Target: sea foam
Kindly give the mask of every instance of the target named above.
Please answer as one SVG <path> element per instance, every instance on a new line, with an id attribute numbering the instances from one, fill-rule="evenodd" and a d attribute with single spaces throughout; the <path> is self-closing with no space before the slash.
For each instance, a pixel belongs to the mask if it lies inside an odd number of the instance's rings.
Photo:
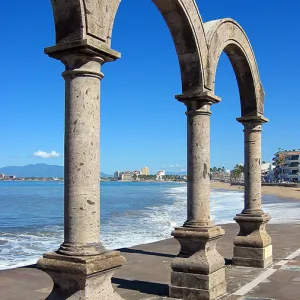
<path id="1" fill-rule="evenodd" d="M 186 184 L 179 183 L 106 183 L 101 185 L 101 239 L 107 249 L 114 249 L 121 248 L 158 241 L 163 239 L 170 238 L 172 232 L 176 226 L 181 226 L 186 220 L 186 191 Z M 33 203 L 28 209 L 18 220 L 17 226 L 14 226 L 13 219 L 10 224 L 6 218 L 12 214 L 8 208 L 6 216 L 4 205 L 0 215 L 0 269 L 8 269 L 36 263 L 43 253 L 56 250 L 63 241 L 63 212 L 62 208 L 63 198 L 63 186 L 53 184 L 54 188 L 50 186 L 39 186 L 39 189 L 34 189 L 30 186 L 22 187 L 22 191 L 27 188 L 24 198 L 20 200 L 20 192 L 14 199 L 14 192 L 19 190 L 14 187 L 7 190 L 5 197 L 6 201 L 29 201 L 40 201 L 45 189 L 49 199 L 39 206 L 38 211 L 33 211 Z M 243 191 L 233 191 L 211 190 L 211 216 L 216 224 L 234 223 L 233 217 L 242 211 L 244 203 Z M 282 201 L 278 198 L 269 195 L 263 197 L 263 209 L 273 217 L 270 223 L 299 223 L 300 209 L 300 203 L 296 201 Z M 56 208 L 52 201 L 59 203 Z M 1 222 L 6 225 L 1 227 Z M 35 218 L 38 214 L 39 219 Z M 24 205 L 24 209 L 28 206 Z"/>

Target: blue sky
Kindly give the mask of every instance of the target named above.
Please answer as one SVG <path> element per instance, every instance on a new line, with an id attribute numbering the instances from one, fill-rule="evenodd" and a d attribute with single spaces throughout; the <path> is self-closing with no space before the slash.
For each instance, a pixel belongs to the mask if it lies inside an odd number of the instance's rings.
<path id="1" fill-rule="evenodd" d="M 111 173 L 116 170 L 139 169 L 147 164 L 153 173 L 162 168 L 171 171 L 178 171 L 186 168 L 186 127 L 185 106 L 174 99 L 174 95 L 181 93 L 180 73 L 176 54 L 170 34 L 159 12 L 150 0 L 122 0 L 116 19 L 112 42 L 112 48 L 122 53 L 122 60 L 107 64 L 102 68 L 105 75 L 101 89 L 101 171 Z M 43 54 L 43 48 L 54 45 L 55 40 L 53 19 L 50 1 L 33 0 L 29 1 L 10 0 L 2 4 L 3 13 L 0 19 L 1 36 L 0 109 L 1 128 L 0 167 L 11 165 L 23 165 L 40 162 L 63 165 L 64 83 L 61 75 L 63 64 Z M 263 127 L 263 160 L 269 161 L 278 148 L 288 149 L 299 148 L 299 71 L 300 67 L 299 50 L 299 17 L 300 5 L 298 1 L 262 1 L 254 0 L 241 3 L 241 0 L 197 1 L 204 22 L 225 17 L 232 17 L 241 24 L 247 33 L 255 52 L 266 94 L 265 105 L 265 115 L 271 121 Z M 211 165 L 231 167 L 235 164 L 243 161 L 243 127 L 234 119 L 240 116 L 239 97 L 237 86 L 233 71 L 227 58 L 223 53 L 219 63 L 216 81 L 216 95 L 222 97 L 222 102 L 212 107 L 211 128 Z M 34 153 L 40 156 L 50 156 L 43 158 L 35 158 Z"/>

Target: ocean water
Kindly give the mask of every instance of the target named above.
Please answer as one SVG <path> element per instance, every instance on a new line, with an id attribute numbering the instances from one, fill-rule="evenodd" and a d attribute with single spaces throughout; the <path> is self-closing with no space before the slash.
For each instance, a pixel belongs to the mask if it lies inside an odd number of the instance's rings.
<path id="1" fill-rule="evenodd" d="M 109 249 L 113 249 L 161 240 L 169 237 L 174 227 L 182 225 L 186 219 L 186 183 L 145 183 L 123 182 L 102 182 L 101 187 L 101 238 L 105 246 Z M 63 241 L 63 183 L 59 182 L 0 182 L 0 269 L 7 269 L 35 263 L 45 252 L 56 250 Z M 221 224 L 234 222 L 233 217 L 243 209 L 243 193 L 238 191 L 211 190 L 211 213 L 215 223 Z M 263 209 L 272 215 L 272 223 L 300 223 L 300 201 L 283 201 L 273 196 L 263 196 Z"/>

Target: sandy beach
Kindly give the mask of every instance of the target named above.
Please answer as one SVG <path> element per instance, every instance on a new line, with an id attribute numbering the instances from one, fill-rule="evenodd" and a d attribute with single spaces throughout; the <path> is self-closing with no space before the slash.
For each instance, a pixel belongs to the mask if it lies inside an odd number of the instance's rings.
<path id="1" fill-rule="evenodd" d="M 300 188 L 283 187 L 275 186 L 262 186 L 262 193 L 265 194 L 273 195 L 281 198 L 290 199 L 300 200 Z M 211 188 L 229 190 L 242 190 L 245 188 L 242 186 L 230 185 L 229 183 L 219 182 L 211 182 Z"/>

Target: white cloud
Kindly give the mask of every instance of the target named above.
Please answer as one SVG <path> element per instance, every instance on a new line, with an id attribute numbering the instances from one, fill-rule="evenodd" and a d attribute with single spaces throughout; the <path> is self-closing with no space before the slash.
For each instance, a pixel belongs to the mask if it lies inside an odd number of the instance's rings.
<path id="1" fill-rule="evenodd" d="M 186 168 L 183 168 L 179 171 L 184 172 L 188 171 L 187 170 Z"/>
<path id="2" fill-rule="evenodd" d="M 61 155 L 57 152 L 56 151 L 46 152 L 40 150 L 35 152 L 34 151 L 33 156 L 40 158 L 56 158 L 60 156 Z"/>

